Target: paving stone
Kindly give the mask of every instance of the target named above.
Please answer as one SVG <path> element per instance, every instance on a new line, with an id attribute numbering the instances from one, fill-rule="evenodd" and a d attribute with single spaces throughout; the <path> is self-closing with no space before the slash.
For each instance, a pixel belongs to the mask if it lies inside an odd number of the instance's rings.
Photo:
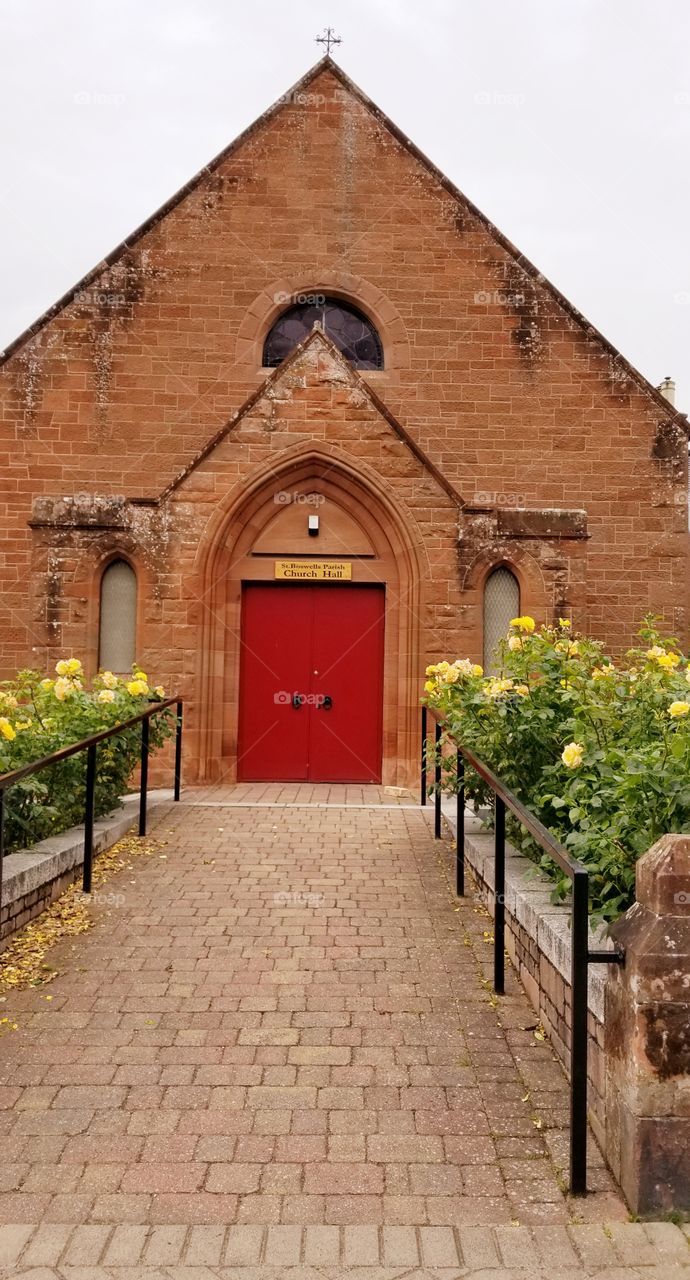
<path id="1" fill-rule="evenodd" d="M 183 1260 L 186 1265 L 192 1267 L 208 1266 L 214 1267 L 219 1266 L 223 1257 L 226 1229 L 223 1225 L 209 1225 L 205 1226 L 194 1226 L 189 1229 Z"/>
<path id="2" fill-rule="evenodd" d="M 302 1228 L 297 1225 L 279 1225 L 267 1227 L 263 1261 L 265 1266 L 278 1266 L 282 1268 L 298 1264 L 301 1258 Z"/>
<path id="3" fill-rule="evenodd" d="M 316 1266 L 338 1266 L 340 1259 L 341 1242 L 339 1228 L 331 1226 L 321 1226 L 315 1225 L 306 1227 L 304 1233 L 304 1262 Z"/>
<path id="4" fill-rule="evenodd" d="M 390 1226 L 384 1225 L 382 1229 L 382 1261 L 384 1265 L 395 1266 L 407 1266 L 416 1265 L 419 1261 L 419 1253 L 415 1228 L 407 1226 Z"/>
<path id="5" fill-rule="evenodd" d="M 349 1267 L 367 1267 L 378 1266 L 380 1258 L 379 1235 L 377 1227 L 370 1225 L 346 1225 L 343 1229 L 343 1264 Z"/>
<path id="6" fill-rule="evenodd" d="M 86 1266 L 98 1264 L 112 1231 L 111 1226 L 89 1225 L 82 1225 L 76 1227 L 65 1249 L 62 1261 L 65 1266 Z"/>
<path id="7" fill-rule="evenodd" d="M 266 1229 L 258 1225 L 237 1225 L 229 1228 L 227 1234 L 223 1262 L 224 1266 L 248 1266 L 257 1265 L 260 1261 Z"/>
<path id="8" fill-rule="evenodd" d="M 121 1267 L 135 1265 L 142 1258 L 146 1241 L 151 1229 L 146 1225 L 137 1225 L 133 1223 L 116 1227 L 111 1237 L 102 1259 L 104 1265 Z"/>
<path id="9" fill-rule="evenodd" d="M 458 1230 L 458 1236 L 463 1263 L 472 1270 L 497 1268 L 502 1265 L 497 1245 L 492 1230 L 488 1230 L 484 1227 L 468 1226 L 461 1226 Z"/>
<path id="10" fill-rule="evenodd" d="M 526 1227 L 497 1225 L 492 1232 L 497 1244 L 500 1257 L 504 1265 L 518 1269 L 534 1264 L 536 1260 L 536 1251 L 531 1231 Z"/>
<path id="11" fill-rule="evenodd" d="M 655 1249 L 655 1258 L 675 1260 L 690 1267 L 690 1249 L 683 1232 L 676 1226 L 668 1222 L 643 1223 L 645 1233 Z"/>
<path id="12" fill-rule="evenodd" d="M 22 1258 L 22 1266 L 52 1266 L 57 1264 L 74 1229 L 73 1225 L 53 1223 L 39 1225 L 26 1249 Z"/>
<path id="13" fill-rule="evenodd" d="M 613 1240 L 610 1228 L 604 1229 L 604 1225 L 597 1223 L 589 1223 L 570 1226 L 568 1230 L 578 1256 L 584 1265 L 592 1268 L 611 1267 L 617 1265 L 619 1258 L 613 1246 Z"/>
<path id="14" fill-rule="evenodd" d="M 444 1268 L 457 1266 L 461 1260 L 459 1256 L 454 1232 L 452 1228 L 440 1226 L 433 1227 L 421 1226 L 419 1230 L 422 1264 L 428 1267 Z"/>
<path id="15" fill-rule="evenodd" d="M 0 1265 L 7 1266 L 13 1266 L 33 1232 L 35 1227 L 22 1224 L 9 1224 L 0 1226 Z"/>
<path id="16" fill-rule="evenodd" d="M 143 1259 L 146 1264 L 158 1264 L 162 1265 L 175 1264 L 181 1260 L 187 1235 L 187 1227 L 171 1225 L 153 1227 L 147 1243 Z"/>

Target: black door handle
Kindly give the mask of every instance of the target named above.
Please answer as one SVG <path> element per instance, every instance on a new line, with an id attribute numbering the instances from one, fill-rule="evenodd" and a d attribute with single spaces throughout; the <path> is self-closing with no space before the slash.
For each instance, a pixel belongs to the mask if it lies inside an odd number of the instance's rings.
<path id="1" fill-rule="evenodd" d="M 304 700 L 304 696 L 295 692 L 292 697 L 292 705 L 294 709 L 300 709 L 303 704 Z"/>
<path id="2" fill-rule="evenodd" d="M 320 704 L 324 710 L 330 710 L 333 704 L 333 698 L 329 695 L 324 695 Z"/>

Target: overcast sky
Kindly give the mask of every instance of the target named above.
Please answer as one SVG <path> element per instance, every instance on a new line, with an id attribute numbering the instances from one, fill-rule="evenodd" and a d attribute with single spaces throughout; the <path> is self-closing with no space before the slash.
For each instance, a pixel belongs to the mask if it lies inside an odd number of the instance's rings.
<path id="1" fill-rule="evenodd" d="M 679 0 L 0 0 L 0 280 L 0 348 L 7 344 L 295 81 L 322 53 L 313 40 L 328 21 L 343 38 L 336 57 L 346 71 L 451 178 L 655 385 L 668 373 L 678 381 L 678 407 L 690 410 L 690 255 L 689 251 L 690 3 Z"/>

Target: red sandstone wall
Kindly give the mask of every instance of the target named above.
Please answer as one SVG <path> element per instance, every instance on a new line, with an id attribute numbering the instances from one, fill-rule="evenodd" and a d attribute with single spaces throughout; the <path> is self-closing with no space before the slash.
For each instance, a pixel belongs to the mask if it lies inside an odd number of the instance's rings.
<path id="1" fill-rule="evenodd" d="M 343 291 L 370 312 L 382 330 L 387 367 L 368 381 L 470 505 L 587 508 L 589 540 L 511 543 L 469 520 L 457 568 L 471 590 L 459 645 L 479 651 L 476 565 L 514 552 L 523 561 L 527 595 L 545 591 L 544 608 L 572 608 L 576 621 L 614 645 L 624 645 L 647 608 L 662 613 L 686 639 L 686 443 L 659 401 L 629 376 L 625 367 L 510 255 L 475 214 L 451 194 L 327 68 L 293 101 L 265 120 L 191 193 L 7 360 L 0 370 L 0 448 L 6 482 L 0 508 L 3 543 L 2 663 L 8 670 L 63 647 L 94 633 L 96 586 L 71 578 L 60 547 L 75 535 L 29 530 L 33 497 L 79 492 L 155 498 L 261 382 L 261 341 L 284 293 L 317 287 Z M 194 650 L 196 622 L 171 623 L 164 609 L 169 529 L 142 520 L 139 557 L 145 584 L 157 583 L 142 659 L 152 652 L 172 679 L 181 664 L 169 649 Z M 121 537 L 115 524 L 100 543 L 102 554 Z M 448 608 L 447 582 L 429 587 Z M 216 487 L 210 483 L 205 501 L 216 501 Z M 137 553 L 137 536 L 122 536 Z"/>

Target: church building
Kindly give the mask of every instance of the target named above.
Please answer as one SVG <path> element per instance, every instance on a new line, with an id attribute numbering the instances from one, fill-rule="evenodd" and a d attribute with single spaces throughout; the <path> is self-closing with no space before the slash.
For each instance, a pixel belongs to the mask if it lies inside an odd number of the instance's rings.
<path id="1" fill-rule="evenodd" d="M 2 677 L 27 666 L 49 671 L 59 657 L 77 655 L 88 670 L 128 671 L 135 657 L 154 681 L 186 699 L 186 781 L 285 780 L 413 785 L 419 751 L 419 704 L 426 664 L 444 657 L 486 662 L 511 617 L 524 612 L 544 622 L 564 616 L 616 652 L 627 647 L 648 610 L 687 644 L 687 422 L 327 57 L 11 345 L 0 361 L 0 418 L 3 438 Z"/>

